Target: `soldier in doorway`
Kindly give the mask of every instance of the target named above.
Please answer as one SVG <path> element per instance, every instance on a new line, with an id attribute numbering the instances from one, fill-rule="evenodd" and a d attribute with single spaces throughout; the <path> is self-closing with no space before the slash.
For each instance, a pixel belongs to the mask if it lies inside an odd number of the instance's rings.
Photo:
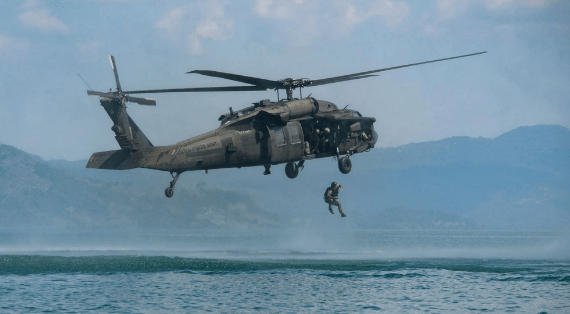
<path id="1" fill-rule="evenodd" d="M 304 141 L 304 153 L 305 155 L 309 155 L 311 154 L 310 145 L 308 141 Z"/>
<path id="2" fill-rule="evenodd" d="M 334 213 L 332 207 L 335 204 L 338 208 L 339 212 L 341 215 L 341 217 L 346 217 L 346 216 L 343 211 L 340 202 L 338 202 L 338 194 L 341 189 L 342 191 L 342 186 L 336 183 L 337 182 L 332 182 L 330 187 L 327 188 L 325 192 L 324 198 L 325 202 L 329 204 L 329 210 L 333 215 Z"/>
<path id="3" fill-rule="evenodd" d="M 321 151 L 322 152 L 328 152 L 330 149 L 330 130 L 327 126 L 323 131 L 320 139 L 322 148 Z"/>
<path id="4" fill-rule="evenodd" d="M 315 129 L 315 131 L 310 134 L 309 141 L 310 149 L 311 153 L 316 154 L 317 154 L 321 151 L 319 151 L 319 146 L 321 134 L 321 132 L 319 129 Z"/>

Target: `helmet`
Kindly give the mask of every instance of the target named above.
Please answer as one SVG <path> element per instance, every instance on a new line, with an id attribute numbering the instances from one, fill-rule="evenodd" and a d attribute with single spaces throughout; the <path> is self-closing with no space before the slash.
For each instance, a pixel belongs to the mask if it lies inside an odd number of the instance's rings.
<path id="1" fill-rule="evenodd" d="M 325 134 L 329 134 L 330 133 L 330 129 L 329 128 L 325 128 L 324 131 Z"/>
<path id="2" fill-rule="evenodd" d="M 320 130 L 319 129 L 315 129 L 315 133 L 318 134 L 320 134 Z"/>
<path id="3" fill-rule="evenodd" d="M 331 184 L 331 187 L 334 187 L 338 185 L 337 182 L 333 181 Z"/>

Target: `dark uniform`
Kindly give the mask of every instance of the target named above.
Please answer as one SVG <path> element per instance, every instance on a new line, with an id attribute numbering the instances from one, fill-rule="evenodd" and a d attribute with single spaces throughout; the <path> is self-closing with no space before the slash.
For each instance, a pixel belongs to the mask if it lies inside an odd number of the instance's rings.
<path id="1" fill-rule="evenodd" d="M 330 187 L 327 188 L 325 192 L 324 198 L 325 202 L 329 204 L 329 210 L 333 215 L 334 213 L 332 208 L 333 204 L 337 206 L 341 215 L 341 217 L 346 217 L 346 216 L 343 211 L 340 202 L 338 202 L 338 194 L 342 187 L 335 182 L 332 182 Z"/>

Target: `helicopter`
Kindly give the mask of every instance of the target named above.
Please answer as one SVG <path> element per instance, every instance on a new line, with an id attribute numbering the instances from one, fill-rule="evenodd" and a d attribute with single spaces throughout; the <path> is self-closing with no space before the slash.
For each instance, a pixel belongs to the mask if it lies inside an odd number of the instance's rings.
<path id="1" fill-rule="evenodd" d="M 176 182 L 181 174 L 188 171 L 234 168 L 264 166 L 264 175 L 270 175 L 270 166 L 285 163 L 285 173 L 288 178 L 295 179 L 307 160 L 330 157 L 337 158 L 340 173 L 347 174 L 352 170 L 351 156 L 358 153 L 367 152 L 377 143 L 378 135 L 374 129 L 375 117 L 363 117 L 358 111 L 339 107 L 332 102 L 316 99 L 310 96 L 302 97 L 303 88 L 373 77 L 380 72 L 401 68 L 484 54 L 485 51 L 475 53 L 379 69 L 316 80 L 287 78 L 282 80 L 272 80 L 209 70 L 195 70 L 186 73 L 220 78 L 250 84 L 246 86 L 205 87 L 122 91 L 114 56 L 109 56 L 116 83 L 116 91 L 102 92 L 88 90 L 87 95 L 100 97 L 100 103 L 113 122 L 112 130 L 121 149 L 93 153 L 87 164 L 86 168 L 121 170 L 144 168 L 169 172 L 172 177 L 170 184 L 164 191 L 167 198 L 173 197 Z M 262 100 L 240 110 L 233 110 L 231 106 L 228 113 L 219 116 L 220 125 L 217 129 L 168 146 L 154 146 L 132 119 L 127 112 L 127 102 L 155 106 L 157 102 L 153 99 L 130 96 L 134 94 L 191 92 L 264 91 L 270 89 L 277 91 L 277 101 Z M 286 98 L 280 99 L 279 90 L 286 90 Z M 299 88 L 299 98 L 293 98 L 293 90 Z"/>

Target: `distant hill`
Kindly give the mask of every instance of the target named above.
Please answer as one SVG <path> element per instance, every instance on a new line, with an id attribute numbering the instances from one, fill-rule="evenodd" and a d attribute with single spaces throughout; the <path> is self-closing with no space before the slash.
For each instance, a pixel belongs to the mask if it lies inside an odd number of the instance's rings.
<path id="1" fill-rule="evenodd" d="M 97 176 L 83 175 L 85 170 L 74 171 L 77 162 L 48 162 L 10 146 L 0 144 L 0 228 L 56 228 L 60 229 L 93 228 L 119 229 L 166 228 L 180 229 L 191 228 L 208 228 L 213 227 L 241 229 L 255 227 L 271 227 L 278 224 L 270 213 L 258 207 L 248 195 L 244 195 L 239 192 L 207 187 L 202 183 L 195 191 L 186 191 L 183 187 L 177 190 L 177 198 L 167 201 L 163 194 L 161 198 L 144 184 L 136 181 L 109 182 L 109 180 L 96 180 L 92 178 Z M 53 164 L 58 165 L 70 171 L 62 170 Z"/>
<path id="2" fill-rule="evenodd" d="M 541 125 L 529 127 L 520 127 L 493 139 L 483 138 L 453 137 L 438 141 L 410 144 L 393 148 L 386 148 L 381 150 L 381 155 L 382 162 L 376 164 L 378 168 L 391 169 L 408 168 L 418 166 L 441 166 L 461 163 L 506 165 L 524 168 L 548 171 L 559 171 L 563 169 L 570 169 L 570 130 L 561 126 L 549 125 Z"/>
<path id="3" fill-rule="evenodd" d="M 365 192 L 375 195 L 375 201 L 385 205 L 384 209 L 398 207 L 416 210 L 454 214 L 462 219 L 451 219 L 449 226 L 463 226 L 455 222 L 465 221 L 465 228 L 490 229 L 570 229 L 570 131 L 565 127 L 540 125 L 532 127 L 521 127 L 493 139 L 460 137 L 455 137 L 433 142 L 411 144 L 377 151 L 373 170 L 360 174 L 368 183 Z"/>
<path id="4" fill-rule="evenodd" d="M 286 178 L 282 165 L 272 167 L 272 176 L 262 176 L 262 167 L 184 173 L 178 182 L 174 198 L 165 199 L 163 192 L 171 179 L 168 173 L 141 169 L 118 171 L 85 169 L 86 161 L 45 161 L 6 145 L 0 145 L 0 227 L 16 224 L 22 225 L 148 228 L 256 228 L 277 227 L 326 228 L 424 229 L 570 230 L 570 130 L 561 126 L 541 125 L 515 129 L 496 138 L 453 137 L 438 141 L 411 144 L 390 148 L 379 148 L 351 157 L 354 169 L 347 175 L 340 174 L 335 161 L 330 159 L 309 161 L 295 180 Z M 337 181 L 345 187 L 339 198 L 349 217 L 342 219 L 329 213 L 321 195 L 331 181 Z"/>

